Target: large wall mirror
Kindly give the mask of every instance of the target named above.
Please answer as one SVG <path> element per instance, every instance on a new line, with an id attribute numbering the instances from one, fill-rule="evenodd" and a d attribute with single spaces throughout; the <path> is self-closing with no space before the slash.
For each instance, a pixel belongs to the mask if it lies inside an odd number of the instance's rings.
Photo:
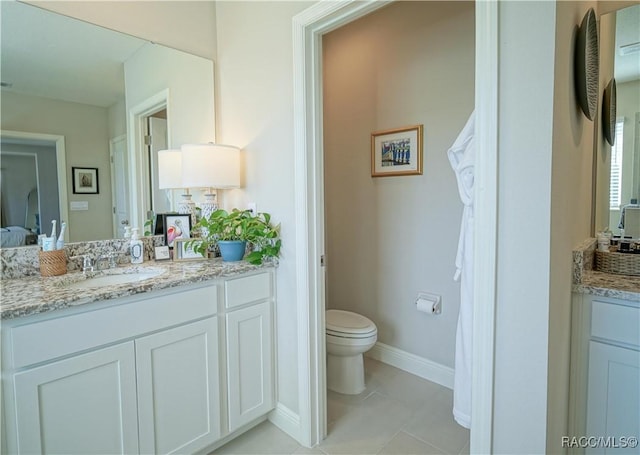
<path id="1" fill-rule="evenodd" d="M 612 77 L 616 80 L 617 96 L 615 126 L 615 140 L 612 147 L 603 137 L 602 114 L 598 117 L 598 137 L 596 141 L 596 171 L 594 223 L 594 229 L 598 231 L 608 226 L 615 235 L 621 233 L 621 218 L 626 206 L 640 203 L 640 3 L 600 16 L 601 46 L 601 66 L 600 95 Z M 625 234 L 631 233 L 626 229 Z"/>
<path id="2" fill-rule="evenodd" d="M 159 149 L 178 148 L 181 144 L 213 141 L 215 137 L 213 61 L 16 1 L 1 1 L 2 129 L 0 146 L 1 166 L 2 247 L 18 246 L 21 241 L 20 229 L 50 233 L 52 219 L 68 221 L 68 241 L 100 240 L 121 236 L 124 224 L 142 227 L 150 211 L 163 212 L 174 208 L 174 192 L 158 189 L 156 155 Z M 79 173 L 88 172 L 95 181 L 84 189 L 79 181 Z M 144 136 L 153 136 L 151 143 Z"/>

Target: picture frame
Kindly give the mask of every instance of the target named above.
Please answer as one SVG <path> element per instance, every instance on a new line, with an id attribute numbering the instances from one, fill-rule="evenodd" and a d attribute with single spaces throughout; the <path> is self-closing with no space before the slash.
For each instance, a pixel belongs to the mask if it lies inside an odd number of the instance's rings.
<path id="1" fill-rule="evenodd" d="M 155 252 L 155 260 L 158 261 L 162 261 L 169 260 L 170 258 L 170 252 L 168 246 L 158 246 L 154 248 Z"/>
<path id="2" fill-rule="evenodd" d="M 99 194 L 98 168 L 72 167 L 72 176 L 73 194 Z"/>
<path id="3" fill-rule="evenodd" d="M 423 175 L 423 124 L 372 132 L 371 137 L 371 177 L 418 175 Z"/>
<path id="4" fill-rule="evenodd" d="M 173 249 L 175 240 L 178 239 L 187 239 L 191 237 L 191 214 L 167 213 L 162 213 L 162 226 L 165 245 L 169 247 L 169 249 Z"/>
<path id="5" fill-rule="evenodd" d="M 187 238 L 182 239 L 176 239 L 174 242 L 174 261 L 201 260 L 207 259 L 208 258 L 199 253 L 193 250 L 193 245 L 190 245 L 187 243 L 195 239 Z"/>

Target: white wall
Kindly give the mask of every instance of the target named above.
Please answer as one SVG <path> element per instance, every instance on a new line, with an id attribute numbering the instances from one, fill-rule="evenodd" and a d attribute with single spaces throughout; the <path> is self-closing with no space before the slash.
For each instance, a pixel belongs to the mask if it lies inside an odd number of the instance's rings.
<path id="1" fill-rule="evenodd" d="M 572 248 L 590 235 L 593 144 L 594 126 L 581 112 L 576 102 L 573 84 L 573 45 L 576 28 L 589 7 L 595 6 L 594 2 L 506 2 L 500 4 L 499 100 L 499 197 L 494 424 L 494 452 L 499 453 L 561 453 L 560 437 L 567 434 Z M 523 17 L 536 28 L 522 27 Z"/>
<path id="2" fill-rule="evenodd" d="M 295 296 L 295 273 L 297 265 L 295 259 L 295 242 L 293 122 L 293 96 L 292 17 L 312 4 L 304 2 L 250 2 L 238 1 L 217 3 L 219 91 L 217 97 L 219 114 L 217 135 L 219 142 L 237 145 L 243 149 L 246 187 L 226 193 L 226 207 L 244 207 L 247 201 L 256 201 L 258 211 L 271 212 L 274 221 L 282 224 L 282 255 L 277 275 L 278 308 L 277 313 L 278 385 L 279 401 L 294 412 L 298 412 L 298 371 L 296 338 L 297 334 L 297 302 Z"/>
<path id="3" fill-rule="evenodd" d="M 216 9 L 214 1 L 190 1 L 186 0 L 164 1 L 52 1 L 29 1 L 27 2 L 43 8 L 154 42 L 210 59 L 215 60 L 216 44 Z"/>
<path id="4" fill-rule="evenodd" d="M 69 211 L 69 221 L 70 241 L 98 240 L 112 238 L 111 189 L 109 154 L 108 120 L 107 109 L 98 107 L 8 92 L 2 92 L 2 128 L 6 130 L 46 134 L 61 135 L 65 137 L 65 144 L 67 171 L 67 187 L 68 201 L 88 201 L 89 211 Z M 99 187 L 99 194 L 73 194 L 71 167 L 98 167 Z"/>
<path id="5" fill-rule="evenodd" d="M 214 91 L 213 82 L 213 61 L 173 49 L 148 43 L 126 61 L 124 67 L 126 108 L 128 113 L 134 107 L 166 89 L 169 90 L 168 118 L 169 140 L 169 147 L 179 147 L 184 144 L 215 141 Z"/>
<path id="6" fill-rule="evenodd" d="M 459 283 L 452 280 L 462 209 L 455 177 L 446 154 L 474 107 L 475 19 L 473 2 L 404 2 L 391 5 L 326 35 L 323 39 L 325 186 L 328 292 L 326 306 L 365 314 L 378 325 L 378 341 L 453 368 L 456 324 L 460 300 Z M 370 134 L 374 131 L 412 125 L 424 124 L 424 173 L 420 176 L 371 178 Z M 443 295 L 444 312 L 438 317 L 416 312 L 415 299 L 419 290 Z M 443 53 L 442 43 L 449 43 Z"/>

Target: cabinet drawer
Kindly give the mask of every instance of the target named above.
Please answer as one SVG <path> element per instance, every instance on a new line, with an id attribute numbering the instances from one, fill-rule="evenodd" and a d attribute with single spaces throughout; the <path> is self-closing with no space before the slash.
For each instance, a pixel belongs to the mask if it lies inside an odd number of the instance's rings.
<path id="1" fill-rule="evenodd" d="M 272 281 L 270 272 L 266 272 L 229 280 L 225 282 L 225 299 L 227 308 L 231 308 L 243 305 L 249 303 L 267 299 L 272 296 Z"/>
<path id="2" fill-rule="evenodd" d="M 123 304 L 28 324 L 11 328 L 10 338 L 12 343 L 13 365 L 15 369 L 111 343 L 216 314 L 217 310 L 217 296 L 216 285 L 173 293 L 146 296 L 135 301 L 129 300 Z"/>
<path id="3" fill-rule="evenodd" d="M 640 346 L 640 308 L 633 307 L 615 304 L 594 300 L 592 305 L 591 336 L 623 343 L 635 346 Z"/>

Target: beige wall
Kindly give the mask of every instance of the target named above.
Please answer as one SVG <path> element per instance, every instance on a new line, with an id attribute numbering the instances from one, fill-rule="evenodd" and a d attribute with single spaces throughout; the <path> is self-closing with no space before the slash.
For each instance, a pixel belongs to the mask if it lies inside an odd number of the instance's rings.
<path id="1" fill-rule="evenodd" d="M 456 324 L 460 300 L 460 284 L 452 280 L 462 209 L 455 177 L 446 154 L 474 107 L 475 19 L 473 2 L 403 2 L 391 5 L 326 35 L 323 40 L 324 101 L 325 204 L 327 252 L 327 307 L 358 312 L 367 316 L 378 325 L 378 341 L 453 368 Z M 370 135 L 373 131 L 412 125 L 424 124 L 424 173 L 420 176 L 371 178 Z M 443 313 L 437 317 L 416 311 L 415 300 L 419 291 L 443 295 Z"/>
<path id="2" fill-rule="evenodd" d="M 551 249 L 549 315 L 547 422 L 547 452 L 556 453 L 561 451 L 561 437 L 567 435 L 568 408 L 571 316 L 572 249 L 591 235 L 591 204 L 595 122 L 587 119 L 577 104 L 573 89 L 573 40 L 575 24 L 579 24 L 587 10 L 595 6 L 593 1 L 561 2 L 557 3 L 556 24 L 555 88 L 554 95 L 551 221 Z"/>
<path id="3" fill-rule="evenodd" d="M 70 241 L 98 240 L 112 238 L 111 192 L 108 125 L 108 111 L 104 108 L 37 97 L 9 92 L 2 92 L 2 129 L 16 131 L 65 136 L 65 142 L 67 173 L 67 187 L 68 201 L 89 201 L 89 211 L 69 211 L 69 225 Z M 71 167 L 98 167 L 99 194 L 73 194 Z"/>

